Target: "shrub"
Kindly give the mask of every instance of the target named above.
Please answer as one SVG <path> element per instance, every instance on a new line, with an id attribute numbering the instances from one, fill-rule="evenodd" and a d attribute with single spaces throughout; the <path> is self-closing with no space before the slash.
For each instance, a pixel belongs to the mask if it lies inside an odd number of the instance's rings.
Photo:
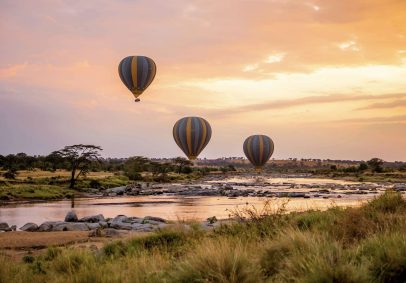
<path id="1" fill-rule="evenodd" d="M 361 210 L 357 208 L 347 208 L 343 214 L 339 217 L 338 217 L 329 230 L 331 236 L 344 242 L 344 244 L 351 244 L 355 242 L 365 238 L 377 230 L 377 226 L 375 222 L 371 219 Z"/>
<path id="2" fill-rule="evenodd" d="M 89 184 L 91 188 L 99 189 L 101 187 L 101 183 L 97 180 L 92 179 Z"/>
<path id="3" fill-rule="evenodd" d="M 261 282 L 261 276 L 259 268 L 249 260 L 249 254 L 248 247 L 239 241 L 223 239 L 218 241 L 217 240 L 207 241 L 202 245 L 192 254 L 176 266 L 174 270 L 170 274 L 171 282 L 242 282 Z"/>
<path id="4" fill-rule="evenodd" d="M 142 237 L 138 237 L 131 239 L 128 243 L 131 247 L 137 250 L 141 250 L 143 249 L 147 250 L 158 249 L 171 250 L 173 251 L 180 247 L 186 243 L 186 234 L 182 231 L 170 229 L 164 229 L 166 230 L 161 230 L 153 234 L 146 236 Z"/>
<path id="5" fill-rule="evenodd" d="M 302 232 L 294 230 L 287 230 L 282 233 L 274 240 L 264 245 L 262 254 L 260 260 L 260 264 L 266 277 L 275 282 L 367 282 L 367 278 L 351 260 L 343 254 L 343 250 L 339 243 L 322 235 L 318 235 L 308 232 Z"/>
<path id="6" fill-rule="evenodd" d="M 133 171 L 131 172 L 126 172 L 125 174 L 130 180 L 135 181 L 139 181 L 143 180 L 143 179 L 142 175 L 138 172 L 133 172 Z"/>
<path id="7" fill-rule="evenodd" d="M 403 233 L 396 233 L 389 235 L 385 234 L 377 236 L 366 241 L 359 250 L 358 256 L 369 263 L 368 267 L 371 281 L 380 282 L 405 282 L 406 274 L 406 235 Z"/>
<path id="8" fill-rule="evenodd" d="M 17 170 L 10 170 L 6 171 L 4 174 L 3 172 L 3 177 L 7 179 L 16 179 L 17 172 L 15 171 Z"/>
<path id="9" fill-rule="evenodd" d="M 386 191 L 386 192 L 378 197 L 375 198 L 371 201 L 363 208 L 370 211 L 371 211 L 387 213 L 394 213 L 398 211 L 402 211 L 406 210 L 406 201 L 402 196 L 400 192 L 390 191 Z"/>
<path id="10" fill-rule="evenodd" d="M 35 260 L 35 258 L 31 255 L 25 255 L 22 259 L 24 263 L 33 263 Z"/>

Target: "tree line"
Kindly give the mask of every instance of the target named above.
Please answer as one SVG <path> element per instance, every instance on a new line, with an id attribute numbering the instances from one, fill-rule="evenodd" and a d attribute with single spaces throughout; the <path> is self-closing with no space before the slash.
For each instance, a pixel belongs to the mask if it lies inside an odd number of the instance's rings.
<path id="1" fill-rule="evenodd" d="M 0 155 L 0 168 L 6 171 L 2 175 L 8 179 L 15 179 L 19 170 L 28 170 L 39 169 L 47 171 L 55 171 L 59 169 L 70 171 L 69 187 L 74 188 L 77 180 L 80 176 L 84 176 L 91 171 L 95 172 L 99 171 L 122 172 L 131 180 L 143 180 L 142 172 L 149 172 L 159 181 L 166 181 L 168 173 L 172 172 L 180 174 L 190 174 L 194 172 L 204 175 L 211 171 L 221 170 L 222 172 L 235 171 L 234 166 L 227 166 L 219 168 L 206 166 L 202 167 L 194 168 L 192 162 L 182 157 L 178 157 L 162 162 L 155 161 L 141 156 L 126 158 L 103 158 L 99 155 L 102 150 L 101 146 L 79 144 L 78 145 L 66 146 L 62 149 L 53 152 L 46 156 L 30 156 L 24 153 L 12 154 L 4 156 Z"/>

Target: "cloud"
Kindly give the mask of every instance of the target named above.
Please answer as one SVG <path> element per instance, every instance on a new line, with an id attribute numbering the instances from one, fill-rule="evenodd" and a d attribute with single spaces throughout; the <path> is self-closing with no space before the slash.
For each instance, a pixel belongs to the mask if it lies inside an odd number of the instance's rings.
<path id="1" fill-rule="evenodd" d="M 286 53 L 275 53 L 270 55 L 269 55 L 265 61 L 264 62 L 268 64 L 278 63 L 283 61 L 286 55 Z"/>
<path id="2" fill-rule="evenodd" d="M 406 115 L 398 115 L 394 116 L 388 116 L 390 117 L 384 116 L 377 117 L 357 118 L 345 119 L 329 121 L 325 123 L 346 123 L 344 124 L 353 123 L 367 124 L 374 123 L 372 124 L 379 123 L 406 123 Z"/>
<path id="3" fill-rule="evenodd" d="M 301 98 L 284 100 L 279 100 L 266 102 L 255 104 L 251 104 L 240 107 L 236 107 L 227 109 L 227 111 L 218 110 L 214 110 L 210 113 L 218 115 L 223 116 L 239 113 L 263 111 L 273 109 L 277 109 L 279 110 L 293 107 L 297 107 L 307 105 L 321 104 L 338 103 L 353 101 L 385 100 L 386 99 L 399 98 L 406 97 L 406 93 L 393 93 L 395 94 L 373 95 L 354 95 L 338 94 L 334 94 L 315 96 L 310 96 Z"/>
<path id="4" fill-rule="evenodd" d="M 19 72 L 24 71 L 27 67 L 28 64 L 26 63 L 22 63 L 24 64 L 17 64 L 5 67 L 6 68 L 0 68 L 0 80 L 2 79 L 6 79 L 11 78 L 17 76 Z"/>
<path id="5" fill-rule="evenodd" d="M 390 102 L 376 103 L 368 105 L 364 107 L 359 108 L 356 110 L 364 110 L 379 109 L 398 108 L 402 107 L 406 107 L 406 100 L 397 100 Z"/>
<path id="6" fill-rule="evenodd" d="M 346 51 L 354 51 L 356 52 L 361 50 L 361 49 L 358 45 L 356 41 L 350 40 L 351 41 L 346 41 L 339 44 L 338 46 L 341 50 Z"/>

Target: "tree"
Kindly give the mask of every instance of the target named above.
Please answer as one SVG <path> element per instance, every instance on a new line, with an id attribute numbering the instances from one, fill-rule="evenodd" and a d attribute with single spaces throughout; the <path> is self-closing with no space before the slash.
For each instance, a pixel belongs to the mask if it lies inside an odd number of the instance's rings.
<path id="1" fill-rule="evenodd" d="M 368 166 L 371 168 L 372 172 L 376 172 L 379 173 L 383 171 L 383 160 L 378 158 L 372 158 L 371 160 L 367 161 Z"/>
<path id="2" fill-rule="evenodd" d="M 141 173 L 148 170 L 150 163 L 149 159 L 139 156 L 135 156 L 137 157 L 131 157 L 126 160 L 123 166 L 123 169 L 126 176 L 131 180 L 141 180 L 143 179 Z"/>
<path id="3" fill-rule="evenodd" d="M 16 179 L 17 171 L 14 169 L 9 169 L 9 170 L 4 173 L 3 172 L 3 177 L 7 179 Z"/>
<path id="4" fill-rule="evenodd" d="M 368 169 L 368 165 L 364 162 L 361 162 L 359 165 L 358 170 L 360 171 L 364 171 Z"/>
<path id="5" fill-rule="evenodd" d="M 183 172 L 182 171 L 183 167 L 188 166 L 190 166 L 194 164 L 189 160 L 185 158 L 181 157 L 177 157 L 172 160 L 172 161 L 177 167 L 178 165 L 178 170 L 177 170 L 179 174 Z"/>
<path id="6" fill-rule="evenodd" d="M 74 188 L 76 180 L 82 175 L 85 175 L 88 171 L 92 161 L 98 160 L 100 156 L 99 151 L 103 150 L 100 146 L 79 144 L 77 145 L 67 146 L 60 150 L 52 152 L 53 155 L 59 156 L 66 160 L 69 163 L 71 172 L 70 184 L 69 188 Z M 80 172 L 77 174 L 75 173 Z"/>

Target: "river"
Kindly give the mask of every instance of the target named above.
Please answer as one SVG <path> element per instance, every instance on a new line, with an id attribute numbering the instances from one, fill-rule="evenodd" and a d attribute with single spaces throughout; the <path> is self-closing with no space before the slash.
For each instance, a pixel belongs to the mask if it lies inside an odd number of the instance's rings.
<path id="1" fill-rule="evenodd" d="M 333 196 L 326 199 L 321 197 L 301 198 L 285 198 L 243 197 L 231 198 L 223 196 L 183 196 L 179 195 L 129 196 L 90 198 L 76 199 L 74 210 L 79 217 L 102 214 L 106 217 L 114 217 L 121 214 L 129 216 L 143 217 L 148 215 L 162 217 L 169 220 L 202 220 L 212 216 L 222 219 L 227 218 L 237 210 L 242 210 L 248 207 L 255 207 L 259 212 L 263 208 L 266 200 L 270 200 L 271 207 L 275 210 L 285 203 L 287 211 L 299 211 L 311 209 L 324 209 L 334 206 L 356 206 L 375 196 L 371 194 L 353 194 L 337 198 Z M 0 222 L 6 222 L 10 225 L 17 225 L 18 228 L 28 222 L 39 224 L 45 221 L 63 221 L 67 212 L 71 210 L 71 201 L 53 201 L 52 202 L 30 203 L 24 203 L 12 204 L 0 207 Z M 302 191 L 309 191 L 312 186 L 327 187 L 337 184 L 344 185 L 352 185 L 358 183 L 337 180 L 325 179 L 297 178 L 274 178 L 265 181 L 278 186 L 279 192 L 285 185 L 293 184 L 297 187 L 303 185 Z M 231 178 L 220 181 L 225 183 L 236 182 L 242 183 L 246 182 L 250 183 L 253 179 Z M 211 180 L 201 184 L 207 186 Z"/>

